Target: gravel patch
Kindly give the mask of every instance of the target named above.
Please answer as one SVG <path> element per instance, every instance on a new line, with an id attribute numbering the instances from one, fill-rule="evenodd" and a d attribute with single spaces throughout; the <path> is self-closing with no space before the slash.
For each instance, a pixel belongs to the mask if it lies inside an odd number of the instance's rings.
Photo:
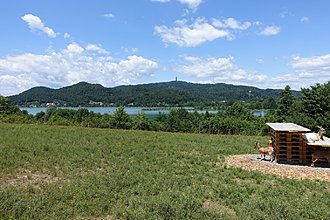
<path id="1" fill-rule="evenodd" d="M 225 164 L 230 167 L 241 168 L 248 171 L 258 171 L 264 173 L 268 173 L 283 177 L 295 179 L 304 179 L 319 180 L 330 181 L 330 168 L 316 167 L 296 165 L 280 164 L 275 162 L 271 162 L 266 160 L 257 159 L 261 156 L 257 154 L 250 154 L 246 155 L 237 155 L 229 156 L 225 158 Z"/>

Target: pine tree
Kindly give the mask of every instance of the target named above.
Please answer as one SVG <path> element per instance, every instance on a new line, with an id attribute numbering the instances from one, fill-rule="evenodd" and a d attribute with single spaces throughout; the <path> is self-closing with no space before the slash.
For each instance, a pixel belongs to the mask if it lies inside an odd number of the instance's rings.
<path id="1" fill-rule="evenodd" d="M 114 114 L 115 127 L 118 128 L 125 129 L 129 127 L 130 125 L 130 119 L 129 115 L 125 112 L 125 110 L 123 106 L 119 106 L 116 110 Z"/>
<path id="2" fill-rule="evenodd" d="M 316 85 L 309 88 L 305 89 L 302 90 L 302 106 L 304 106 L 303 111 L 303 112 L 306 116 L 307 117 L 313 120 L 317 123 L 318 126 L 321 126 L 327 129 L 330 129 L 329 123 L 330 117 L 330 82 L 329 82 L 322 85 L 320 84 L 316 84 Z"/>
<path id="3" fill-rule="evenodd" d="M 292 115 L 293 111 L 293 109 L 292 107 L 295 101 L 295 98 L 292 93 L 291 89 L 289 85 L 288 85 L 283 89 L 285 90 L 281 90 L 281 92 L 277 110 L 276 112 L 277 118 L 279 122 L 284 122 L 288 116 Z"/>

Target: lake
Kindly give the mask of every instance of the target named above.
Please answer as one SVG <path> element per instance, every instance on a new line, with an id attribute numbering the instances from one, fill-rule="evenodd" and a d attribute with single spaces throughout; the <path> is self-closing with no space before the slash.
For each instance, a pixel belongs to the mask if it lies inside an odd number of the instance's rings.
<path id="1" fill-rule="evenodd" d="M 132 116 L 136 115 L 140 112 L 145 112 L 143 113 L 147 116 L 151 116 L 152 117 L 157 115 L 160 113 L 165 114 L 169 114 L 170 110 L 171 109 L 155 109 L 147 107 L 126 107 L 125 110 L 127 114 Z M 102 114 L 112 114 L 116 111 L 117 107 L 60 107 L 58 108 L 64 109 L 68 109 L 77 110 L 83 108 L 87 109 L 87 110 Z M 43 107 L 34 107 L 36 108 L 28 107 L 22 107 L 21 110 L 25 110 L 30 114 L 35 115 L 40 112 L 46 112 L 47 108 Z M 254 116 L 263 116 L 267 114 L 267 110 L 254 110 L 253 113 Z M 219 111 L 215 110 L 208 110 L 209 113 L 216 113 Z M 187 108 L 188 112 L 194 112 L 193 108 Z M 207 110 L 203 110 L 197 112 L 201 113 L 205 113 L 206 111 Z"/>

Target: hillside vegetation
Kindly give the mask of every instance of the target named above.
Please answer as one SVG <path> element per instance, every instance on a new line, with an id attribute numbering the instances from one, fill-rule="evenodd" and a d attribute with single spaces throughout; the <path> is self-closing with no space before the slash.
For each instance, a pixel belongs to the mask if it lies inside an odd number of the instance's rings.
<path id="1" fill-rule="evenodd" d="M 267 142 L 266 138 L 251 136 L 226 136 L 137 131 L 32 125 L 0 124 L 0 219 L 267 219 L 328 219 L 330 215 L 330 186 L 328 182 L 303 180 L 303 181 L 280 178 L 276 176 L 226 167 L 223 160 L 226 155 L 250 153 L 257 152 L 252 146 L 256 140 Z"/>
<path id="2" fill-rule="evenodd" d="M 238 86 L 220 83 L 218 84 L 196 84 L 179 81 L 156 83 L 136 85 L 120 86 L 112 88 L 106 88 L 98 84 L 91 84 L 83 82 L 70 86 L 58 89 L 52 89 L 44 87 L 36 87 L 28 90 L 18 95 L 7 97 L 12 104 L 22 106 L 37 105 L 37 106 L 48 103 L 55 103 L 58 105 L 76 106 L 80 105 L 84 106 L 93 105 L 99 101 L 106 105 L 117 105 L 152 106 L 172 106 L 176 105 L 181 106 L 212 105 L 226 101 L 236 101 L 259 100 L 270 98 L 278 98 L 280 94 L 280 90 L 267 89 L 265 90 L 247 86 Z M 299 92 L 294 91 L 296 96 Z"/>

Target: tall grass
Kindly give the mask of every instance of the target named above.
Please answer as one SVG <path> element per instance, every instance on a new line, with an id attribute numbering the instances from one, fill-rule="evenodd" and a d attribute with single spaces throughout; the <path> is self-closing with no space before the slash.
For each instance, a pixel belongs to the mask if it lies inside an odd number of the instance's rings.
<path id="1" fill-rule="evenodd" d="M 322 181 L 302 181 L 285 179 L 270 175 L 230 168 L 223 165 L 225 155 L 249 153 L 256 152 L 253 145 L 256 140 L 266 141 L 265 138 L 249 136 L 226 136 L 138 131 L 92 129 L 76 127 L 63 127 L 39 125 L 24 125 L 0 124 L 0 219 L 80 219 L 101 218 L 122 219 L 299 219 L 330 219 L 330 184 Z"/>

